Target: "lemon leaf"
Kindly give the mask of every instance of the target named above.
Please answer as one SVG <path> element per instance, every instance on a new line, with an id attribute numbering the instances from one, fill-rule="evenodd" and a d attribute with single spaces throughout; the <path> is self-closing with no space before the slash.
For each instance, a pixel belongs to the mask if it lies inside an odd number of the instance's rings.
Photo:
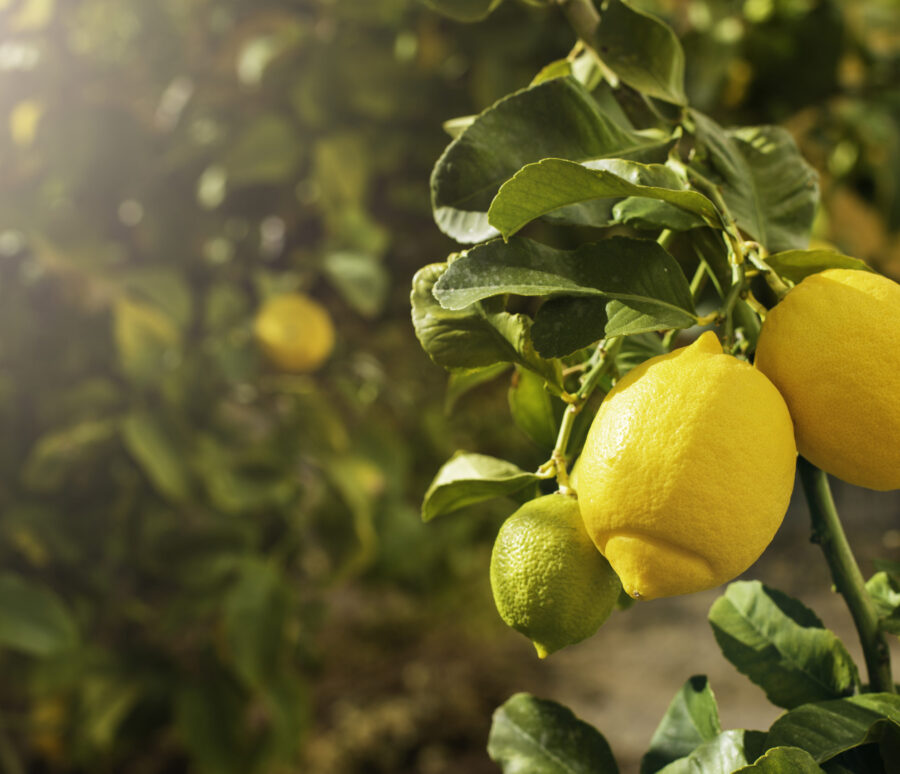
<path id="1" fill-rule="evenodd" d="M 474 22 L 486 18 L 503 0 L 424 0 L 425 4 L 442 14 L 457 21 L 468 22 Z"/>
<path id="2" fill-rule="evenodd" d="M 689 678 L 672 700 L 665 715 L 656 730 L 651 740 L 650 747 L 641 762 L 640 774 L 653 774 L 672 761 L 687 756 L 699 745 L 713 740 L 721 731 L 716 701 L 706 677 L 701 675 Z"/>
<path id="3" fill-rule="evenodd" d="M 896 575 L 881 571 L 871 577 L 866 584 L 866 589 L 872 600 L 879 616 L 882 629 L 888 633 L 900 635 L 900 580 Z"/>
<path id="4" fill-rule="evenodd" d="M 710 610 L 709 617 L 716 639 L 725 657 L 754 682 L 764 689 L 769 700 L 778 706 L 790 709 L 808 702 L 838 698 L 854 691 L 860 685 L 857 669 L 846 648 L 833 632 L 825 629 L 814 613 L 798 601 L 757 581 L 747 582 L 730 583 L 723 596 L 717 599 Z"/>
<path id="5" fill-rule="evenodd" d="M 892 694 L 872 693 L 835 700 L 807 704 L 794 709 L 778 718 L 769 730 L 766 740 L 766 747 L 795 746 L 808 751 L 818 763 L 824 763 L 846 751 L 865 744 L 876 743 L 900 732 L 900 697 Z"/>
<path id="6" fill-rule="evenodd" d="M 694 324 L 693 304 L 686 279 L 677 262 L 658 244 L 651 241 L 614 237 L 595 243 L 585 244 L 575 251 L 558 250 L 528 239 L 516 238 L 506 243 L 496 240 L 473 248 L 452 263 L 434 285 L 434 295 L 445 309 L 456 310 L 490 297 L 508 294 L 527 296 L 547 296 L 560 295 L 602 298 L 616 302 L 605 310 L 614 324 L 605 326 L 607 336 L 690 326 Z"/>
<path id="7" fill-rule="evenodd" d="M 525 772 L 529 774 L 618 774 L 618 768 L 607 741 L 595 728 L 580 720 L 567 708 L 555 702 L 536 698 L 524 692 L 512 697 L 495 711 L 488 743 L 488 753 L 506 774 Z"/>
<path id="8" fill-rule="evenodd" d="M 583 164 L 558 158 L 547 158 L 524 167 L 502 186 L 490 206 L 488 217 L 490 224 L 507 239 L 531 221 L 565 207 L 592 200 L 639 196 L 664 201 L 680 209 L 698 216 L 714 227 L 719 221 L 717 212 L 712 202 L 700 193 L 686 189 L 686 183 L 673 171 L 662 164 L 646 164 L 615 158 L 590 161 Z"/>
<path id="9" fill-rule="evenodd" d="M 0 576 L 0 646 L 7 647 L 32 656 L 43 657 L 53 656 L 73 646 L 79 639 L 75 622 L 59 597 L 50 590 L 36 584 L 28 582 L 16 575 L 6 574 Z"/>
<path id="10" fill-rule="evenodd" d="M 563 77 L 542 82 L 507 96 L 477 116 L 446 149 L 435 165 L 431 178 L 431 194 L 435 220 L 444 233 L 463 243 L 476 243 L 495 236 L 499 233 L 488 221 L 488 207 L 501 185 L 525 165 L 544 158 L 555 157 L 579 161 L 607 157 L 639 158 L 643 160 L 664 160 L 669 143 L 667 139 L 638 133 L 619 126 L 602 113 L 590 93 L 572 77 Z"/>
<path id="11" fill-rule="evenodd" d="M 759 733 L 740 729 L 721 732 L 711 740 L 699 745 L 687 756 L 678 759 L 658 770 L 660 774 L 728 774 L 749 763 L 747 752 L 747 748 L 757 749 L 764 737 Z"/>
<path id="12" fill-rule="evenodd" d="M 793 282 L 798 283 L 807 276 L 832 268 L 851 269 L 866 271 L 873 271 L 864 261 L 830 250 L 792 250 L 771 254 L 766 259 L 766 263 L 780 276 Z"/>
<path id="13" fill-rule="evenodd" d="M 539 481 L 537 475 L 522 470 L 510 462 L 485 455 L 457 452 L 439 471 L 426 492 L 422 507 L 422 518 L 426 523 L 436 517 L 482 501 L 514 494 Z"/>
<path id="14" fill-rule="evenodd" d="M 603 61 L 623 82 L 646 95 L 680 105 L 686 104 L 687 98 L 684 92 L 685 56 L 679 39 L 666 23 L 619 0 L 610 0 L 602 11 L 595 35 L 595 48 Z"/>
<path id="15" fill-rule="evenodd" d="M 783 746 L 774 748 L 768 751 L 753 764 L 737 770 L 734 774 L 823 774 L 823 770 L 816 763 L 814 758 L 807 752 L 799 748 Z"/>

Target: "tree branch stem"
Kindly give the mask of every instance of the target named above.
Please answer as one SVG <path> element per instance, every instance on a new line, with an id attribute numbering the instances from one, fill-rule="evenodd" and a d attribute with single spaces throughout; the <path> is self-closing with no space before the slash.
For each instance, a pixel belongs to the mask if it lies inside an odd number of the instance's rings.
<path id="1" fill-rule="evenodd" d="M 890 653 L 873 604 L 865 588 L 864 579 L 849 544 L 834 503 L 826 474 L 801 456 L 798 460 L 798 470 L 811 514 L 813 538 L 820 546 L 830 569 L 835 587 L 844 598 L 856 626 L 862 647 L 869 678 L 869 686 L 872 691 L 895 693 L 890 664 Z"/>

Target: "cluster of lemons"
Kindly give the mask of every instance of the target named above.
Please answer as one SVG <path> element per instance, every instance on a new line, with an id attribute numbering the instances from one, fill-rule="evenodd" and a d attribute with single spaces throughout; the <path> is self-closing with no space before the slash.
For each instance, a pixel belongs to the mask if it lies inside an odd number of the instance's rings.
<path id="1" fill-rule="evenodd" d="M 591 635 L 610 614 L 622 588 L 633 598 L 646 600 L 710 589 L 739 575 L 753 563 L 772 540 L 786 512 L 793 485 L 797 452 L 824 470 L 852 484 L 879 490 L 900 489 L 900 285 L 873 272 L 834 269 L 811 275 L 795 286 L 765 318 L 753 365 L 724 353 L 714 332 L 705 332 L 690 346 L 650 359 L 627 374 L 607 395 L 594 420 L 572 478 L 578 499 L 560 493 L 541 497 L 523 506 L 502 525 L 491 560 L 491 582 L 498 610 L 506 622 L 532 639 L 540 657 Z"/>

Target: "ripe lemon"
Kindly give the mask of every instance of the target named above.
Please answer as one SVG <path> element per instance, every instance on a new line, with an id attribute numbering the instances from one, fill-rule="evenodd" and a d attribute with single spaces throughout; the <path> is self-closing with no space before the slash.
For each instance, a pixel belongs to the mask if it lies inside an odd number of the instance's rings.
<path id="1" fill-rule="evenodd" d="M 530 638 L 541 659 L 561 648 L 591 636 L 608 617 L 619 595 L 621 584 L 607 561 L 596 549 L 585 530 L 576 499 L 559 494 L 538 497 L 524 505 L 505 521 L 498 534 L 492 553 L 490 575 L 494 599 L 499 613 L 507 624 Z"/>
<path id="2" fill-rule="evenodd" d="M 799 452 L 817 466 L 852 484 L 879 490 L 900 489 L 900 285 L 880 275 L 864 271 L 833 269 L 809 276 L 792 289 L 767 316 L 757 346 L 756 365 L 782 392 L 793 418 Z"/>
<path id="3" fill-rule="evenodd" d="M 327 310 L 319 303 L 307 296 L 297 293 L 285 293 L 270 297 L 259 310 L 253 324 L 254 335 L 269 360 L 280 370 L 292 372 L 310 372 L 320 367 L 330 354 L 334 345 L 334 328 Z"/>
<path id="4" fill-rule="evenodd" d="M 796 451 L 790 415 L 783 399 L 772 383 L 751 365 L 724 353 L 714 333 L 708 331 L 690 346 L 650 359 L 630 372 L 608 393 L 591 427 L 579 464 L 578 483 L 579 504 L 588 533 L 617 573 L 627 594 L 644 600 L 699 591 L 725 583 L 749 567 L 771 541 L 787 509 L 794 479 Z"/>

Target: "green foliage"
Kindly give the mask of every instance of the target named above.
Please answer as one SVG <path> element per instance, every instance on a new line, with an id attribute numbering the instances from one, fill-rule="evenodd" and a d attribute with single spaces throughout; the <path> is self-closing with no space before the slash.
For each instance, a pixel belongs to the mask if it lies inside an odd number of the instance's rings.
<path id="1" fill-rule="evenodd" d="M 618 774 L 618 768 L 608 744 L 602 735 L 589 725 L 579 720 L 566 708 L 554 702 L 536 698 L 528 694 L 519 693 L 512 697 L 495 711 L 487 750 L 491 758 L 500 765 L 505 774 L 526 771 L 536 774 Z"/>
<path id="2" fill-rule="evenodd" d="M 809 702 L 840 697 L 856 691 L 859 683 L 856 667 L 845 647 L 833 633 L 825 628 L 817 616 L 800 602 L 754 581 L 732 583 L 710 609 L 709 619 L 718 642 L 724 654 L 739 670 L 764 689 L 770 701 L 779 706 L 790 709 Z"/>

